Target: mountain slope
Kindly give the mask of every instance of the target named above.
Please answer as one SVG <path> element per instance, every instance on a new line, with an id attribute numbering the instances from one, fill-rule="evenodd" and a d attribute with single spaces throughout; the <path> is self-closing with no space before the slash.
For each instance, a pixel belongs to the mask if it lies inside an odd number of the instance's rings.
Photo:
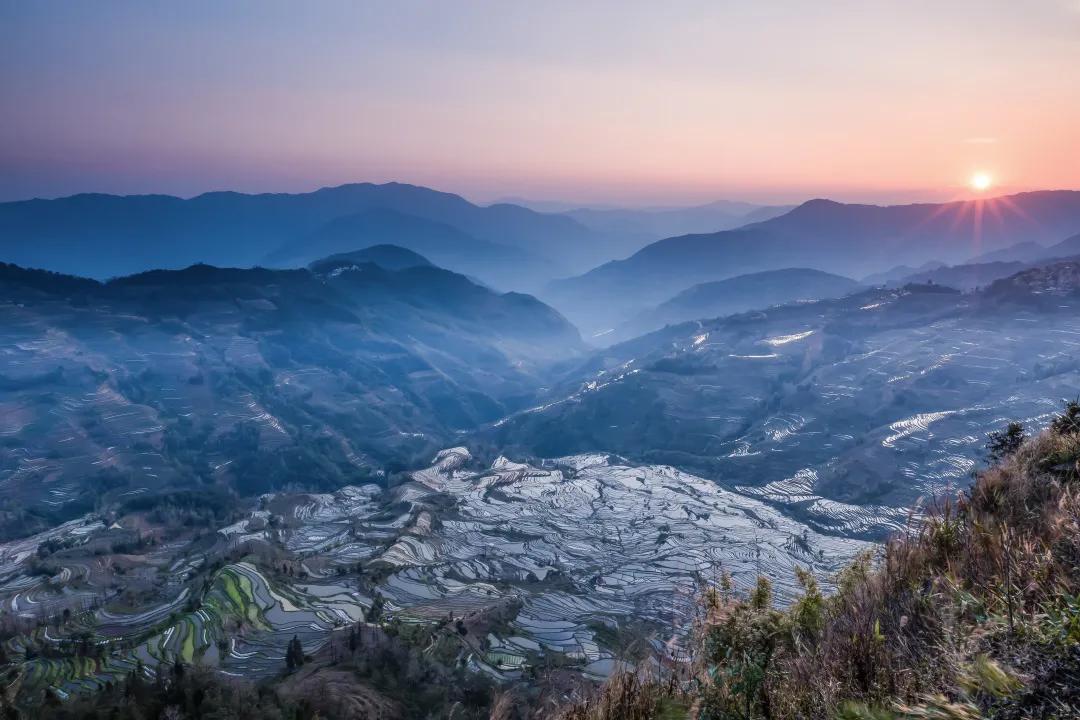
<path id="1" fill-rule="evenodd" d="M 844 295 L 858 288 L 859 284 L 852 279 L 817 270 L 801 268 L 790 268 L 780 270 L 760 272 L 693 286 L 632 321 L 620 327 L 612 341 L 625 340 L 664 326 L 701 318 L 710 318 L 804 300 L 816 300 Z"/>
<path id="2" fill-rule="evenodd" d="M 885 285 L 894 286 L 906 284 L 905 279 L 914 275 L 939 269 L 948 266 L 938 261 L 929 261 L 918 267 L 913 267 L 906 265 L 899 265 L 884 271 L 865 276 L 861 281 L 866 286 L 880 286 Z"/>
<path id="3" fill-rule="evenodd" d="M 399 246 L 384 244 L 372 246 L 359 250 L 332 255 L 313 262 L 308 266 L 312 271 L 324 275 L 334 271 L 339 272 L 357 265 L 374 264 L 386 270 L 397 271 L 417 267 L 431 266 L 432 264 L 428 259 L 413 251 Z"/>
<path id="4" fill-rule="evenodd" d="M 934 283 L 962 290 L 971 290 L 988 285 L 996 280 L 1010 276 L 1028 267 L 1027 263 L 1015 261 L 993 261 L 940 267 L 935 269 L 915 273 L 889 285 L 896 286 L 911 283 Z"/>
<path id="5" fill-rule="evenodd" d="M 713 234 L 676 237 L 653 243 L 625 260 L 608 263 L 580 276 L 551 283 L 543 297 L 564 310 L 584 330 L 602 330 L 694 284 L 764 270 L 800 266 L 859 277 L 900 264 L 918 265 L 931 259 L 952 263 L 965 261 L 976 248 L 990 250 L 1027 240 L 1050 243 L 1080 230 L 1080 191 L 1051 191 L 1027 193 L 988 200 L 896 206 L 847 205 L 825 200 L 812 200 L 781 216 L 738 229 Z"/>
<path id="6" fill-rule="evenodd" d="M 965 294 L 937 285 L 866 291 L 835 300 L 790 305 L 723 318 L 684 323 L 602 350 L 551 388 L 532 410 L 505 418 L 488 431 L 498 448 L 548 457 L 588 452 L 614 452 L 636 461 L 672 464 L 743 492 L 770 499 L 812 526 L 846 535 L 864 533 L 878 537 L 904 521 L 905 508 L 919 497 L 965 482 L 972 464 L 982 453 L 979 434 L 997 426 L 1004 415 L 1036 423 L 1064 397 L 1074 397 L 1080 385 L 1080 363 L 1064 340 L 1079 333 L 1080 283 L 1072 263 L 1064 263 L 1001 280 L 982 292 Z"/>
<path id="7" fill-rule="evenodd" d="M 563 212 L 590 229 L 624 240 L 623 253 L 613 253 L 612 257 L 622 257 L 638 250 L 646 244 L 663 238 L 694 233 L 717 232 L 768 219 L 790 211 L 793 206 L 761 206 L 745 203 L 718 201 L 704 205 L 682 208 L 636 209 L 601 209 L 583 208 Z"/>
<path id="8" fill-rule="evenodd" d="M 1068 303 L 1080 293 L 1080 260 L 1074 259 L 1061 262 L 1056 262 L 1030 268 L 994 282 L 986 289 L 985 296 L 998 301 L 1022 302 L 1026 305 L 1041 305 L 1049 309 L 1069 307 L 1058 303 Z"/>
<path id="9" fill-rule="evenodd" d="M 0 511 L 0 533 L 11 534 L 75 516 L 105 493 L 223 485 L 244 495 L 291 483 L 329 489 L 357 476 L 377 479 L 383 468 L 423 457 L 464 430 L 530 403 L 554 364 L 582 350 L 577 331 L 553 310 L 528 295 L 495 293 L 457 274 L 428 265 L 391 271 L 369 263 L 321 274 L 305 270 L 225 269 L 202 265 L 179 271 L 153 271 L 101 283 L 0 266 L 0 335 L 8 351 L 0 357 L 0 436 L 7 450 L 0 454 L 0 476 L 8 501 Z"/>
<path id="10" fill-rule="evenodd" d="M 1027 260 L 974 262 L 950 266 L 946 265 L 904 275 L 880 284 L 895 287 L 910 283 L 935 283 L 966 291 L 988 286 L 994 282 L 1017 274 L 1024 270 L 1042 268 L 1073 260 L 1080 255 L 1080 235 L 1076 238 L 1064 241 L 1049 248 L 1038 246 L 1042 249 L 1037 253 L 1009 250 L 999 257 L 1036 255 L 1036 259 Z"/>
<path id="11" fill-rule="evenodd" d="M 450 225 L 478 239 L 524 249 L 558 263 L 597 262 L 594 234 L 568 217 L 542 214 L 506 204 L 482 208 L 454 195 L 412 185 L 392 183 L 382 185 L 352 184 L 300 194 L 245 194 L 229 192 L 209 193 L 188 199 L 165 196 L 118 196 L 87 194 L 58 199 L 0 203 L 0 260 L 101 278 L 156 268 L 177 268 L 200 262 L 234 266 L 251 266 L 288 243 L 300 240 L 337 218 L 379 208 Z M 358 249 L 353 245 L 336 251 Z"/>
<path id="12" fill-rule="evenodd" d="M 1080 234 L 1076 234 L 1062 241 L 1049 246 L 1032 242 L 1022 242 L 997 251 L 980 255 L 970 259 L 968 263 L 1005 262 L 1015 262 L 1032 263 L 1043 260 L 1080 255 Z"/>
<path id="13" fill-rule="evenodd" d="M 478 239 L 451 225 L 383 208 L 375 209 L 336 218 L 305 237 L 290 242 L 266 257 L 266 261 L 275 266 L 289 266 L 304 265 L 314 259 L 376 245 L 389 244 L 411 250 L 433 260 L 439 266 L 476 277 L 488 284 L 501 287 L 507 284 L 519 287 L 537 285 L 544 279 L 557 275 L 565 265 L 544 259 L 525 250 Z"/>
<path id="14" fill-rule="evenodd" d="M 1046 257 L 1047 247 L 1039 243 L 1028 241 L 1024 241 L 1002 249 L 977 255 L 969 259 L 966 264 L 980 264 L 996 262 L 1028 262 Z"/>
<path id="15" fill-rule="evenodd" d="M 1063 257 L 1068 257 L 1080 255 L 1080 233 L 1068 237 L 1062 241 L 1046 248 L 1046 253 L 1041 259 Z"/>

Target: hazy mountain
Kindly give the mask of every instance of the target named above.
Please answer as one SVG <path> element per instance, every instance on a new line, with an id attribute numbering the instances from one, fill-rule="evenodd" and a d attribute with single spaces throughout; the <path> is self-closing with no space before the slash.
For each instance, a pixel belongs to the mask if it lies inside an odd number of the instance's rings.
<path id="1" fill-rule="evenodd" d="M 998 279 L 1007 277 L 1029 267 L 1029 263 L 1013 261 L 1012 262 L 996 261 L 947 266 L 915 273 L 899 281 L 887 284 L 893 286 L 898 286 L 909 283 L 933 283 L 967 291 L 986 286 Z"/>
<path id="2" fill-rule="evenodd" d="M 775 217 L 791 210 L 793 206 L 765 206 L 729 201 L 718 201 L 704 205 L 682 208 L 634 209 L 576 209 L 564 213 L 587 227 L 605 234 L 626 239 L 627 254 L 636 251 L 644 244 L 667 237 L 696 233 L 706 233 L 729 229 Z"/>
<path id="3" fill-rule="evenodd" d="M 621 327 L 616 332 L 598 339 L 616 341 L 625 340 L 670 324 L 674 324 L 696 319 L 711 318 L 798 301 L 816 300 L 842 296 L 860 287 L 857 282 L 849 278 L 817 270 L 801 268 L 789 268 L 749 274 L 693 286 Z"/>
<path id="4" fill-rule="evenodd" d="M 373 210 L 391 211 L 448 225 L 478 240 L 524 249 L 561 267 L 572 268 L 608 258 L 597 235 L 565 215 L 546 215 L 512 205 L 477 206 L 458 196 L 412 185 L 393 183 L 381 185 L 352 184 L 300 194 L 269 194 L 251 195 L 229 192 L 209 193 L 188 199 L 156 195 L 139 196 L 81 195 L 58 199 L 0 203 L 0 260 L 101 278 L 156 268 L 178 268 L 199 262 L 235 266 L 251 266 L 288 244 L 297 243 L 337 218 Z M 380 244 L 393 238 L 380 237 L 367 244 Z M 357 250 L 355 244 L 332 251 Z"/>
<path id="5" fill-rule="evenodd" d="M 1023 257 L 1029 259 L 1008 261 L 1004 260 L 972 262 L 952 266 L 942 265 L 915 272 L 880 284 L 896 287 L 909 283 L 935 283 L 963 290 L 971 290 L 989 285 L 997 280 L 1014 275 L 1025 269 L 1041 267 L 1080 256 L 1080 236 L 1075 236 L 1049 247 L 1024 243 L 1012 246 L 998 253 L 989 253 L 978 257 Z"/>
<path id="6" fill-rule="evenodd" d="M 1029 241 L 1024 241 L 993 252 L 982 253 L 969 259 L 966 264 L 975 264 L 1001 262 L 1028 262 L 1046 257 L 1048 249 L 1045 245 Z"/>
<path id="7" fill-rule="evenodd" d="M 796 208 L 796 205 L 768 206 L 758 207 L 746 213 L 742 218 L 744 224 L 748 224 L 765 221 L 784 214 Z"/>
<path id="8" fill-rule="evenodd" d="M 603 210 L 612 210 L 621 209 L 621 206 L 614 204 L 598 203 L 582 204 L 581 202 L 554 200 L 539 200 L 513 195 L 497 198 L 492 204 L 509 204 L 521 206 L 542 213 L 566 213 L 570 211 L 582 209 Z"/>
<path id="9" fill-rule="evenodd" d="M 932 259 L 956 263 L 971 257 L 974 246 L 994 251 L 1023 240 L 1050 242 L 1080 230 L 1080 191 L 1046 191 L 1020 194 L 997 199 L 894 206 L 849 205 L 825 200 L 812 200 L 779 217 L 725 232 L 674 237 L 653 243 L 626 260 L 610 262 L 583 275 L 551 283 L 544 295 L 586 330 L 602 330 L 694 284 L 763 270 L 802 266 L 859 277 L 901 264 L 918 265 Z"/>
<path id="10" fill-rule="evenodd" d="M 374 264 L 386 270 L 396 271 L 417 267 L 432 266 L 431 262 L 421 255 L 405 248 L 393 245 L 384 244 L 369 247 L 359 250 L 334 255 L 312 262 L 309 267 L 312 271 L 321 274 L 326 274 L 336 271 L 340 273 L 355 266 L 369 263 Z"/>
<path id="11" fill-rule="evenodd" d="M 929 261 L 917 267 L 913 267 L 906 265 L 899 265 L 882 272 L 869 275 L 862 279 L 862 284 L 870 286 L 905 284 L 905 279 L 916 274 L 935 270 L 946 266 L 946 264 L 938 261 Z"/>
<path id="12" fill-rule="evenodd" d="M 1032 263 L 1049 259 L 1068 257 L 1080 254 L 1080 233 L 1062 241 L 1049 246 L 1033 242 L 1022 242 L 994 252 L 980 254 L 970 259 L 968 263 L 1005 262 L 1013 262 Z"/>
<path id="13" fill-rule="evenodd" d="M 1041 259 L 1064 257 L 1071 257 L 1076 255 L 1080 255 L 1080 232 L 1067 238 L 1046 248 L 1046 254 Z"/>
<path id="14" fill-rule="evenodd" d="M 381 244 L 390 244 L 417 252 L 443 267 L 475 277 L 490 285 L 498 287 L 532 287 L 557 274 L 567 265 L 544 259 L 523 249 L 478 239 L 451 225 L 383 208 L 336 218 L 305 237 L 288 243 L 265 258 L 268 264 L 285 267 L 303 265 L 316 258 Z"/>
<path id="15" fill-rule="evenodd" d="M 0 335 L 7 352 L 0 356 L 0 435 L 9 451 L 0 454 L 0 475 L 9 503 L 0 508 L 0 535 L 26 531 L 83 513 L 105 494 L 224 483 L 246 495 L 288 483 L 328 488 L 365 477 L 376 479 L 388 465 L 424 458 L 465 430 L 529 404 L 555 364 L 581 353 L 579 333 L 558 313 L 529 295 L 495 293 L 457 274 L 426 264 L 393 271 L 372 263 L 342 265 L 326 260 L 310 270 L 224 269 L 199 264 L 179 271 L 151 271 L 103 283 L 0 264 Z"/>
<path id="16" fill-rule="evenodd" d="M 677 235 L 714 232 L 768 219 L 789 211 L 795 206 L 766 206 L 737 201 L 721 200 L 695 206 L 660 206 L 626 207 L 602 204 L 583 206 L 570 202 L 540 201 L 511 197 L 504 201 L 541 212 L 562 214 L 571 218 L 598 234 L 607 253 L 600 262 L 626 257 L 653 241 Z"/>
<path id="17" fill-rule="evenodd" d="M 1021 303 L 1028 306 L 1036 305 L 1047 311 L 1072 307 L 1072 302 L 1080 293 L 1080 258 L 1034 267 L 993 282 L 984 292 L 985 297 L 1001 302 Z"/>

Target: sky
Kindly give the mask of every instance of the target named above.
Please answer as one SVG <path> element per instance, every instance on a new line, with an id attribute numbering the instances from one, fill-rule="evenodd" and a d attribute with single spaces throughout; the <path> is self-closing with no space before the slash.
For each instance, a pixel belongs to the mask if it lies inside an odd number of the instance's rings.
<path id="1" fill-rule="evenodd" d="M 724 198 L 762 202 L 794 202 L 814 196 L 881 203 L 962 197 L 974 173 L 989 174 L 995 191 L 1080 187 L 1080 0 L 816 1 L 740 0 L 636 2 L 632 0 L 285 2 L 274 1 L 72 2 L 0 0 L 0 201 L 83 192 L 196 194 L 211 190 L 297 192 L 354 181 L 399 181 L 427 185 L 485 202 L 505 197 L 611 204 L 690 204 Z"/>

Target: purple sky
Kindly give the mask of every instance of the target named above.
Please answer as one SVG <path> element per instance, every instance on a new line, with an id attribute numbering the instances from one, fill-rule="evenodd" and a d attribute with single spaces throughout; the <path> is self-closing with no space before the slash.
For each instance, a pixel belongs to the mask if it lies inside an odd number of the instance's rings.
<path id="1" fill-rule="evenodd" d="M 626 2 L 274 2 L 64 2 L 0 0 L 0 200 L 87 191 L 192 195 L 207 190 L 298 191 L 347 182 L 397 180 L 433 186 L 482 201 L 508 196 L 610 203 L 690 203 L 722 198 L 775 202 L 818 196 L 885 201 L 955 197 L 977 171 L 991 174 L 998 190 L 1080 186 L 1080 0 L 976 0 L 881 2 Z"/>

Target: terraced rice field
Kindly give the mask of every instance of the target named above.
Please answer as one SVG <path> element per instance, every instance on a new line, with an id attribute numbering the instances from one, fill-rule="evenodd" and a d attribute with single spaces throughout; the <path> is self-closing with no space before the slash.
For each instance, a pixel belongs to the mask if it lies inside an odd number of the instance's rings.
<path id="1" fill-rule="evenodd" d="M 35 646 L 37 656 L 24 662 L 24 683 L 33 686 L 52 686 L 66 693 L 99 687 L 108 681 L 117 681 L 142 664 L 149 675 L 160 664 L 171 665 L 175 660 L 219 667 L 222 671 L 248 677 L 260 677 L 279 672 L 283 667 L 285 646 L 295 634 L 309 652 L 324 643 L 332 629 L 360 619 L 364 605 L 361 597 L 345 588 L 320 585 L 274 585 L 254 565 L 244 562 L 224 567 L 214 575 L 210 587 L 193 607 L 190 588 L 183 588 L 172 601 L 139 612 L 119 613 L 100 608 L 86 615 L 78 616 L 61 630 L 48 625 L 9 643 L 9 653 L 25 653 L 27 645 Z M 51 659 L 41 648 L 66 645 L 85 635 L 93 647 L 83 657 Z"/>
<path id="2" fill-rule="evenodd" d="M 901 528 L 911 505 L 919 499 L 951 493 L 966 485 L 972 470 L 985 458 L 986 433 L 1017 419 L 1030 428 L 1042 427 L 1060 410 L 1062 399 L 1076 397 L 1080 381 L 1069 338 L 1080 337 L 1080 322 L 1070 316 L 1050 316 L 1034 328 L 1022 316 L 990 326 L 976 322 L 947 320 L 921 328 L 885 332 L 866 338 L 859 352 L 815 368 L 811 381 L 814 402 L 801 411 L 767 416 L 730 444 L 720 479 L 751 495 L 785 506 L 828 532 L 847 535 L 878 535 Z"/>
<path id="3" fill-rule="evenodd" d="M 501 419 L 490 434 L 496 444 L 527 454 L 548 455 L 594 450 L 617 453 L 639 462 L 666 462 L 694 472 L 742 495 L 752 495 L 827 534 L 879 540 L 905 524 L 911 506 L 967 486 L 971 471 L 986 461 L 986 434 L 1016 419 L 1035 432 L 1080 392 L 1080 320 L 1072 307 L 1053 311 L 989 307 L 976 295 L 884 289 L 825 303 L 798 304 L 673 327 L 655 336 L 609 349 L 604 368 L 569 380 L 545 397 L 545 405 Z"/>
<path id="4" fill-rule="evenodd" d="M 630 616 L 644 618 L 658 628 L 657 643 L 684 626 L 698 588 L 729 571 L 739 585 L 749 585 L 760 572 L 775 579 L 781 598 L 796 592 L 793 570 L 797 564 L 827 576 L 869 544 L 823 535 L 787 518 L 759 500 L 723 490 L 713 483 L 669 467 L 624 465 L 601 454 L 563 458 L 535 467 L 500 458 L 485 472 L 463 470 L 470 459 L 467 450 L 456 448 L 441 452 L 431 467 L 412 474 L 413 481 L 395 489 L 388 504 L 408 503 L 412 510 L 399 516 L 372 520 L 379 507 L 356 489 L 345 489 L 329 502 L 324 495 L 296 508 L 296 517 L 310 519 L 321 529 L 315 534 L 302 527 L 284 541 L 300 550 L 327 556 L 332 565 L 352 562 L 361 544 L 370 566 L 390 570 L 378 588 L 392 614 L 420 619 L 465 615 L 513 601 L 520 605 L 504 636 L 491 636 L 485 664 L 500 672 L 512 671 L 532 656 L 553 651 L 589 664 L 599 671 L 613 660 L 612 649 L 603 647 L 592 628 L 598 624 L 615 627 Z M 452 497 L 454 507 L 433 517 L 436 498 Z M 349 539 L 355 535 L 380 538 L 382 550 Z M 341 538 L 339 545 L 327 544 L 327 538 Z"/>

